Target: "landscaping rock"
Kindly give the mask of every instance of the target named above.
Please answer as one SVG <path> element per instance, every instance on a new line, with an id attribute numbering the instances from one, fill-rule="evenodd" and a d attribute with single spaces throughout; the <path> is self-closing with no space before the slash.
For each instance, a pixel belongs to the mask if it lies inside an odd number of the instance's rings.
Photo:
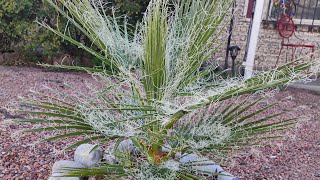
<path id="1" fill-rule="evenodd" d="M 221 166 L 217 165 L 216 164 L 214 161 L 210 160 L 207 158 L 203 158 L 195 154 L 189 154 L 181 157 L 179 161 L 181 163 L 194 163 L 194 166 L 191 166 L 192 169 L 195 170 L 199 171 L 200 174 L 206 174 L 210 173 L 214 174 L 217 173 L 221 175 L 218 175 L 218 180 L 237 180 L 239 179 L 235 177 L 229 173 L 225 172 Z"/>
<path id="2" fill-rule="evenodd" d="M 75 152 L 74 159 L 75 161 L 81 163 L 87 167 L 91 167 L 96 164 L 97 164 L 101 161 L 103 153 L 102 149 L 99 147 L 96 148 L 96 145 L 86 144 L 82 144 L 77 148 Z"/>
<path id="3" fill-rule="evenodd" d="M 117 148 L 118 151 L 123 152 L 130 152 L 137 153 L 138 151 L 138 150 L 134 145 L 131 139 L 126 139 L 128 140 L 124 140 L 120 142 Z M 172 149 L 170 145 L 166 145 L 165 147 L 162 147 L 162 152 L 165 153 L 169 153 L 171 150 Z"/>
<path id="4" fill-rule="evenodd" d="M 179 171 L 180 169 L 179 164 L 180 163 L 172 159 L 170 159 L 164 163 L 163 166 L 167 168 L 168 169 L 176 171 Z"/>
<path id="5" fill-rule="evenodd" d="M 231 174 L 227 172 L 222 172 L 218 173 L 221 175 L 218 176 L 218 180 L 240 180 L 242 179 L 238 178 L 235 177 Z"/>
<path id="6" fill-rule="evenodd" d="M 81 180 L 84 178 L 78 177 L 58 177 L 61 176 L 65 173 L 69 172 L 69 171 L 62 168 L 81 168 L 85 167 L 84 165 L 78 162 L 65 160 L 63 160 L 55 162 L 52 168 L 52 174 L 49 180 Z"/>
<path id="7" fill-rule="evenodd" d="M 128 140 L 124 140 L 120 142 L 117 148 L 118 151 L 123 152 L 136 152 L 137 150 L 137 149 L 134 145 L 131 139 L 126 139 Z"/>
<path id="8" fill-rule="evenodd" d="M 75 177 L 51 177 L 47 180 L 83 180 L 83 178 Z"/>
<path id="9" fill-rule="evenodd" d="M 199 161 L 200 157 L 198 155 L 194 154 L 190 154 L 182 156 L 180 160 L 179 159 L 180 163 L 187 163 L 192 162 Z"/>
<path id="10" fill-rule="evenodd" d="M 108 155 L 104 155 L 103 160 L 106 162 L 113 163 L 111 164 L 116 164 L 118 162 L 115 157 L 115 156 L 107 154 Z"/>
<path id="11" fill-rule="evenodd" d="M 162 147 L 162 152 L 165 153 L 169 153 L 171 150 L 173 148 L 169 145 L 164 146 L 166 147 Z"/>
<path id="12" fill-rule="evenodd" d="M 179 152 L 175 154 L 174 158 L 176 159 L 180 159 L 182 155 L 181 152 Z"/>

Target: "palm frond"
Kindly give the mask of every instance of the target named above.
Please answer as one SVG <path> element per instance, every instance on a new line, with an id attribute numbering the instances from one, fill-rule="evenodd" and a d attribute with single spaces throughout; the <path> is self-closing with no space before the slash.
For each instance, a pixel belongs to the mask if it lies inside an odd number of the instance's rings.
<path id="1" fill-rule="evenodd" d="M 275 104 L 268 105 L 259 109 L 256 109 L 258 104 L 262 102 L 265 99 L 259 98 L 256 100 L 249 100 L 247 96 L 242 97 L 240 96 L 234 98 L 245 99 L 239 102 L 232 100 L 224 100 L 229 103 L 224 108 L 226 109 L 221 109 L 219 105 L 215 104 L 196 112 L 200 115 L 198 116 L 189 115 L 181 119 L 174 127 L 174 135 L 178 137 L 178 139 L 171 139 L 172 147 L 184 145 L 191 149 L 204 152 L 212 151 L 233 150 L 235 146 L 244 148 L 261 142 L 262 140 L 270 138 L 281 137 L 279 136 L 270 136 L 270 133 L 284 130 L 289 128 L 295 124 L 296 119 L 281 119 L 281 117 L 286 112 L 282 112 L 264 116 L 264 112 L 272 108 Z M 272 122 L 268 121 L 277 119 L 278 117 L 280 119 Z M 218 111 L 214 111 L 215 107 L 219 109 Z M 224 104 L 223 101 L 218 104 Z"/>
<path id="2" fill-rule="evenodd" d="M 61 170 L 71 171 L 69 172 L 71 173 L 65 173 L 63 177 L 82 177 L 99 176 L 103 175 L 112 177 L 111 175 L 120 177 L 124 177 L 128 176 L 126 170 L 127 169 L 131 167 L 126 167 L 122 165 L 106 164 L 107 163 L 103 164 L 102 164 L 99 166 L 91 168 L 70 168 L 66 167 Z"/>

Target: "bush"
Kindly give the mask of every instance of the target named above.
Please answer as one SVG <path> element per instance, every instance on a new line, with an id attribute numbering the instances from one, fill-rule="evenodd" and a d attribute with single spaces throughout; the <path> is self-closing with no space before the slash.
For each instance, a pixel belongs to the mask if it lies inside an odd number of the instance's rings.
<path id="1" fill-rule="evenodd" d="M 61 56 L 63 54 L 68 54 L 77 59 L 80 59 L 80 64 L 88 64 L 83 62 L 82 63 L 84 57 L 88 57 L 90 60 L 95 58 L 89 55 L 89 54 L 59 37 L 48 31 L 37 23 L 34 21 L 44 21 L 52 27 L 60 29 L 66 29 L 66 33 L 73 38 L 85 44 L 90 42 L 82 36 L 81 32 L 71 25 L 67 26 L 68 22 L 64 18 L 60 18 L 54 9 L 42 2 L 42 0 L 22 0 L 18 2 L 15 0 L 0 1 L 0 52 L 9 52 L 18 51 L 30 60 L 35 61 L 53 62 L 50 59 Z M 117 13 L 122 14 L 124 13 L 128 15 L 128 19 L 129 23 L 134 24 L 142 18 L 144 12 L 148 2 L 141 0 L 127 1 L 129 0 L 114 0 L 111 4 L 116 7 Z M 94 65 L 102 65 L 98 60 L 93 60 L 91 64 Z"/>
<path id="2" fill-rule="evenodd" d="M 113 6 L 117 8 L 117 12 L 116 13 L 117 15 L 121 15 L 125 14 L 127 15 L 129 19 L 128 20 L 129 24 L 135 25 L 139 20 L 140 22 L 146 9 L 149 3 L 149 1 L 143 0 L 114 0 L 112 1 L 111 1 Z"/>
<path id="3" fill-rule="evenodd" d="M 49 9 L 44 8 L 43 4 L 41 0 L 23 0 L 19 1 L 19 3 L 15 0 L 0 1 L 0 51 L 5 52 L 10 52 L 17 51 L 32 59 L 36 60 L 40 55 L 51 57 L 56 55 L 60 48 L 62 43 L 61 38 L 58 38 L 41 27 L 34 21 L 37 19 L 53 19 L 57 13 Z M 53 15 L 50 17 L 46 14 Z"/>
<path id="4" fill-rule="evenodd" d="M 1 37 L 0 42 L 2 49 L 2 50 L 6 50 L 10 49 L 13 43 L 15 43 L 20 42 L 27 33 L 26 31 L 29 27 L 31 21 L 35 19 L 34 12 L 31 11 L 34 9 L 34 4 L 29 0 L 21 0 L 19 4 L 14 0 L 9 0 L 5 1 L 1 1 L 0 4 L 0 35 Z"/>

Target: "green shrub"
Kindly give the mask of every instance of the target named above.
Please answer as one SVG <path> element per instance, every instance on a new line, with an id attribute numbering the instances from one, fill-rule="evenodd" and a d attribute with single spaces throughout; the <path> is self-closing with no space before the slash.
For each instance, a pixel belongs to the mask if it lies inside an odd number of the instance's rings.
<path id="1" fill-rule="evenodd" d="M 128 20 L 129 24 L 135 25 L 138 22 L 143 18 L 143 15 L 149 3 L 149 1 L 145 0 L 112 0 L 112 5 L 117 8 L 116 15 L 119 16 L 124 15 L 124 14 L 128 16 Z"/>
<path id="2" fill-rule="evenodd" d="M 0 47 L 7 49 L 9 49 L 13 43 L 18 43 L 22 41 L 27 33 L 28 28 L 29 30 L 30 21 L 34 20 L 35 16 L 34 18 L 32 10 L 34 8 L 34 4 L 29 0 L 21 0 L 19 3 L 15 0 L 8 0 L 4 1 L 0 1 L 0 35 L 1 36 L 0 41 Z"/>
<path id="3" fill-rule="evenodd" d="M 35 22 L 36 19 L 54 19 L 57 14 L 53 9 L 43 8 L 49 6 L 43 6 L 42 0 L 23 0 L 19 1 L 13 0 L 0 1 L 0 4 L 0 50 L 3 51 L 11 50 L 18 51 L 23 54 L 32 59 L 37 60 L 37 55 L 41 55 L 51 58 L 49 57 L 55 56 L 61 47 L 62 42 L 60 38 L 54 36 L 54 34 L 50 33 L 36 23 Z M 53 17 L 49 17 L 50 14 Z"/>
<path id="4" fill-rule="evenodd" d="M 83 36 L 80 31 L 73 26 L 68 24 L 67 20 L 62 17 L 59 17 L 57 12 L 52 8 L 40 0 L 23 0 L 19 1 L 13 0 L 0 1 L 0 51 L 4 52 L 10 50 L 14 50 L 24 54 L 29 60 L 36 61 L 40 61 L 44 59 L 50 59 L 64 53 L 69 54 L 75 57 L 79 57 L 80 59 L 84 56 L 88 57 L 91 59 L 95 58 L 84 51 L 50 32 L 35 22 L 36 20 L 40 22 L 44 21 L 52 27 L 65 30 L 66 33 L 73 38 L 79 41 Z M 113 0 L 112 5 L 116 7 L 117 13 L 122 14 L 124 13 L 128 15 L 128 19 L 130 23 L 134 24 L 141 19 L 145 10 L 147 3 L 146 1 L 138 0 L 131 1 L 125 0 Z M 101 65 L 101 61 L 92 60 L 92 65 Z M 81 42 L 91 44 L 87 39 L 83 38 Z"/>

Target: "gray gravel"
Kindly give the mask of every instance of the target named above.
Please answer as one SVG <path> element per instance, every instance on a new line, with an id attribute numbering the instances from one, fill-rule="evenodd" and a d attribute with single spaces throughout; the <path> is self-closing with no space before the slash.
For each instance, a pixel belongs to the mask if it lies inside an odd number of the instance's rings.
<path id="1" fill-rule="evenodd" d="M 73 159 L 73 152 L 69 151 L 65 152 L 61 150 L 76 139 L 69 139 L 66 141 L 58 141 L 47 143 L 36 143 L 40 138 L 50 135 L 45 133 L 19 133 L 20 130 L 31 127 L 31 125 L 23 124 L 13 124 L 11 119 L 20 117 L 10 110 L 9 110 L 13 103 L 18 100 L 18 96 L 28 96 L 30 88 L 45 85 L 64 91 L 70 91 L 64 87 L 64 83 L 68 83 L 73 87 L 83 92 L 87 91 L 84 82 L 92 80 L 90 76 L 82 73 L 50 72 L 41 69 L 22 67 L 8 67 L 0 66 L 0 180 L 7 180 L 17 179 L 44 180 L 50 176 L 52 166 L 54 162 L 63 159 L 69 160 Z M 277 94 L 271 101 L 280 101 L 279 105 L 269 112 L 288 110 L 293 110 L 288 116 L 299 116 L 302 120 L 297 128 L 286 132 L 288 138 L 281 140 L 274 140 L 262 147 L 251 148 L 248 153 L 237 155 L 229 161 L 224 164 L 231 173 L 245 179 L 252 179 L 256 180 L 261 179 L 288 179 L 315 180 L 320 179 L 320 109 L 319 104 L 320 96 L 302 90 L 288 89 Z"/>

